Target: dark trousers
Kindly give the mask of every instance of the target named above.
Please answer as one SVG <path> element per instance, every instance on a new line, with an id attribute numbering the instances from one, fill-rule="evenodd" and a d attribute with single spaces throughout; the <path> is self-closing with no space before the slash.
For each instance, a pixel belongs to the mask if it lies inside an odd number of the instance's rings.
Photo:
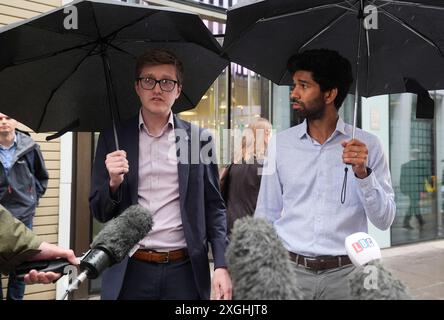
<path id="1" fill-rule="evenodd" d="M 181 261 L 166 263 L 151 263 L 130 258 L 128 264 L 122 288 L 119 296 L 119 300 L 198 300 L 200 299 L 195 282 L 191 264 L 189 258 Z"/>
<path id="2" fill-rule="evenodd" d="M 9 300 L 23 300 L 23 298 L 25 290 L 25 285 L 24 281 L 23 281 L 18 280 L 13 273 L 9 274 L 6 299 Z M 27 221 L 23 221 L 23 222 L 28 228 L 32 230 L 33 225 L 32 221 L 32 217 L 31 219 Z M 0 291 L 0 300 L 4 299 L 3 298 L 3 293 L 1 289 Z"/>

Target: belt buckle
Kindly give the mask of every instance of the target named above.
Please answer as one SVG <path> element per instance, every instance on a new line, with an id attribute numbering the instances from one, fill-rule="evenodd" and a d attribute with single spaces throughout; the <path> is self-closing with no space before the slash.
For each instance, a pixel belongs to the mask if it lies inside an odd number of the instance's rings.
<path id="1" fill-rule="evenodd" d="M 166 264 L 164 263 L 169 263 L 170 252 L 164 252 L 166 253 L 165 258 L 164 260 L 159 263 Z"/>
<path id="2" fill-rule="evenodd" d="M 307 260 L 316 261 L 317 259 L 318 258 L 314 258 L 304 257 L 304 267 L 308 269 L 316 270 L 317 268 L 308 267 L 307 264 Z"/>

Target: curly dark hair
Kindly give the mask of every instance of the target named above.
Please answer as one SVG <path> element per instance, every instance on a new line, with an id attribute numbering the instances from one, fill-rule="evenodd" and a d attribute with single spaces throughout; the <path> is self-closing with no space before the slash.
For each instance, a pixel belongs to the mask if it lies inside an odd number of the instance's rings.
<path id="1" fill-rule="evenodd" d="M 346 96 L 353 81 L 352 71 L 350 62 L 345 58 L 341 56 L 338 52 L 328 49 L 312 49 L 294 55 L 289 58 L 287 64 L 287 69 L 292 75 L 299 70 L 308 71 L 312 73 L 313 80 L 317 82 L 323 92 L 336 88 L 338 89 L 338 94 L 334 101 L 334 104 L 337 110 L 339 110 Z"/>

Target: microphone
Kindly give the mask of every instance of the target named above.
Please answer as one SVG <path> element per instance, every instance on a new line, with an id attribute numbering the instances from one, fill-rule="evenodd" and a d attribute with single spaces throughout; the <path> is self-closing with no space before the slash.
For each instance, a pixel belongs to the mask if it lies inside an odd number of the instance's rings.
<path id="1" fill-rule="evenodd" d="M 86 278 L 91 279 L 95 279 L 107 268 L 122 261 L 132 248 L 151 231 L 153 224 L 152 214 L 145 208 L 139 205 L 132 205 L 125 210 L 118 216 L 107 223 L 94 239 L 91 245 L 91 248 L 81 260 L 80 267 L 82 271 L 78 277 L 70 284 L 62 298 L 62 300 L 71 292 L 77 288 Z"/>
<path id="2" fill-rule="evenodd" d="M 226 255 L 227 265 L 230 272 L 233 285 L 233 299 L 240 300 L 301 300 L 303 295 L 296 282 L 296 275 L 289 259 L 287 250 L 283 246 L 274 229 L 269 223 L 262 219 L 247 216 L 235 221 L 234 226 L 232 230 L 230 243 L 227 248 Z"/>
<path id="3" fill-rule="evenodd" d="M 346 251 L 350 259 L 355 266 L 359 268 L 363 266 L 372 261 L 381 259 L 381 252 L 380 248 L 373 237 L 366 233 L 362 232 L 358 232 L 353 234 L 346 237 L 345 241 L 345 245 Z"/>
<path id="4" fill-rule="evenodd" d="M 349 280 L 351 295 L 354 299 L 361 300 L 408 300 L 412 299 L 406 287 L 401 281 L 394 278 L 390 272 L 383 265 L 381 261 L 381 250 L 374 238 L 368 234 L 363 232 L 359 232 L 348 236 L 345 240 L 345 247 L 348 255 L 353 264 L 357 267 L 357 270 L 351 274 Z"/>

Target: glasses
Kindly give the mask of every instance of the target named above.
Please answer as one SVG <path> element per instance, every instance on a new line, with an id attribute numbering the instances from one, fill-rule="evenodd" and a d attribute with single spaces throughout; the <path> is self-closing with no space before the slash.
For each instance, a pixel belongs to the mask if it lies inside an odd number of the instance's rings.
<path id="1" fill-rule="evenodd" d="M 140 77 L 136 79 L 140 82 L 140 83 L 143 89 L 148 90 L 153 90 L 158 82 L 159 85 L 161 90 L 166 92 L 170 92 L 173 91 L 178 81 L 173 80 L 169 79 L 162 79 L 158 80 L 148 77 Z"/>

